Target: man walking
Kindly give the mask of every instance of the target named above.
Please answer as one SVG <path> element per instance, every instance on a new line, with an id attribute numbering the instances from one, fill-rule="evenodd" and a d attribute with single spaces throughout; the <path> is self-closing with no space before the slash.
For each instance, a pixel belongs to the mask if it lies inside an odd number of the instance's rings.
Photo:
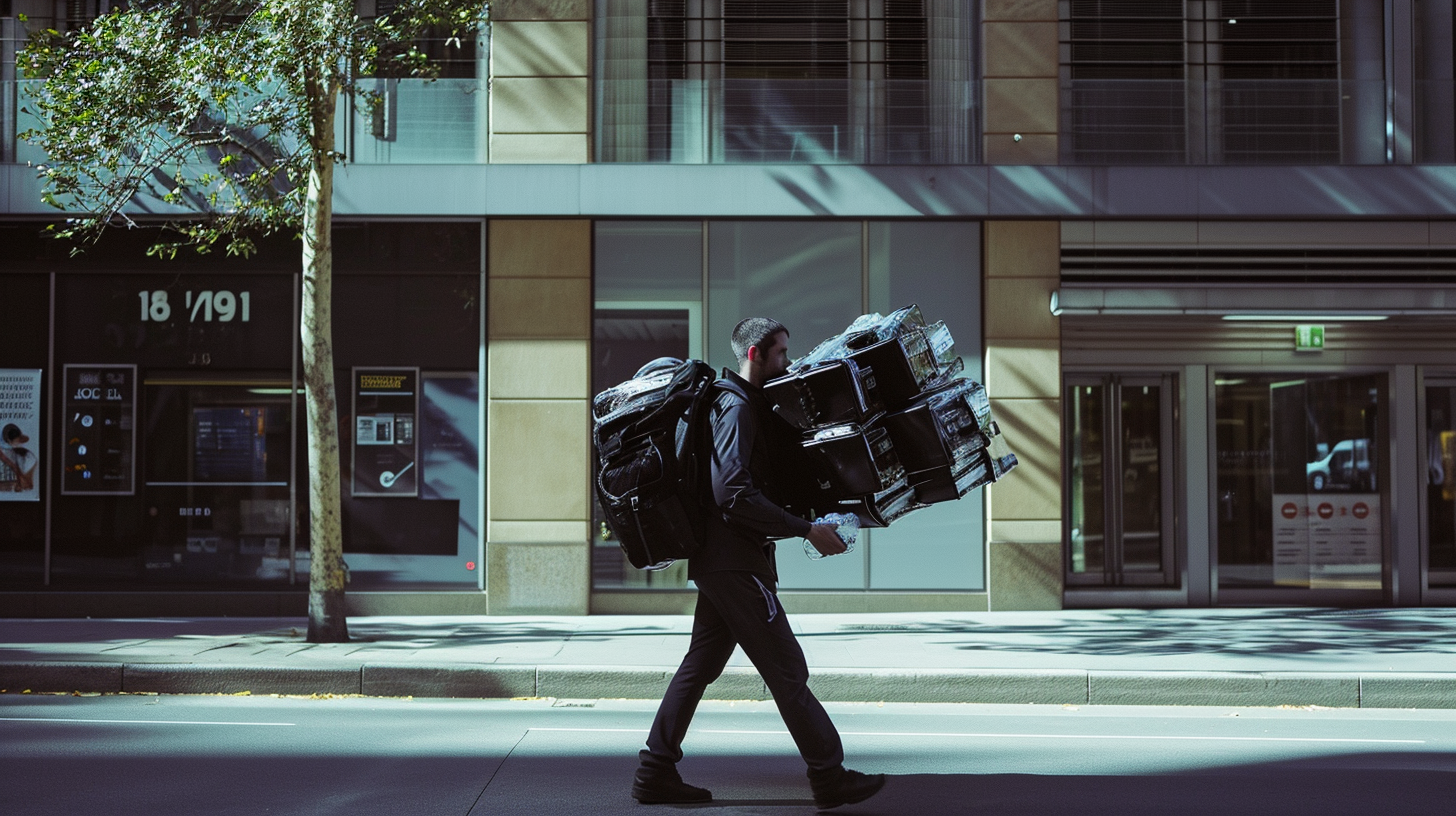
<path id="1" fill-rule="evenodd" d="M 762 676 L 806 764 L 816 806 L 826 808 L 863 801 L 881 790 L 885 777 L 844 769 L 841 740 L 827 713 L 809 689 L 807 663 L 776 596 L 775 539 L 802 536 L 823 555 L 841 554 L 847 549 L 831 524 L 812 524 L 783 510 L 783 468 L 775 469 L 771 457 L 775 441 L 788 442 L 790 429 L 776 416 L 761 389 L 764 383 L 788 371 L 788 331 L 781 323 L 765 318 L 748 318 L 735 327 L 731 341 L 740 369 L 719 380 L 711 411 L 713 449 L 711 463 L 713 496 L 719 512 L 708 515 L 704 545 L 689 561 L 689 576 L 699 587 L 690 646 L 659 707 L 632 788 L 632 796 L 644 804 L 711 802 L 710 791 L 684 783 L 675 767 L 682 757 L 681 745 L 706 687 L 718 678 L 738 644 Z"/>

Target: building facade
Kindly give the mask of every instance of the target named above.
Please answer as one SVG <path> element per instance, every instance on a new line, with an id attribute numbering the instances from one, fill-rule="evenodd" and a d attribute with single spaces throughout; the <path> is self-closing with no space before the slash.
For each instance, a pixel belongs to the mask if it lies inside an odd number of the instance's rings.
<path id="1" fill-rule="evenodd" d="M 914 303 L 951 327 L 969 375 L 986 383 L 998 422 L 1021 465 L 998 484 L 875 531 L 850 555 L 813 562 L 780 544 L 781 587 L 798 611 L 904 611 L 1281 604 L 1362 606 L 1451 604 L 1456 592 L 1456 106 L 1452 4 L 1430 0 L 803 0 L 497 0 L 490 24 L 436 82 L 378 79 L 384 105 L 340 117 L 346 164 L 336 177 L 336 316 L 350 605 L 358 612 L 613 613 L 688 611 L 694 594 L 680 567 L 644 573 L 627 566 L 591 503 L 590 396 L 665 353 L 731 365 L 727 334 L 741 317 L 765 313 L 788 324 L 798 354 L 862 314 Z M 124 233 L 77 259 L 48 238 L 37 186 L 13 54 L 28 18 L 81 22 L 107 4 L 14 0 L 1 5 L 0 275 L 11 307 L 0 325 L 0 455 L 0 607 L 8 614 L 123 614 L 153 610 L 300 612 L 308 553 L 298 366 L 296 246 L 281 241 L 248 260 L 152 260 Z"/>

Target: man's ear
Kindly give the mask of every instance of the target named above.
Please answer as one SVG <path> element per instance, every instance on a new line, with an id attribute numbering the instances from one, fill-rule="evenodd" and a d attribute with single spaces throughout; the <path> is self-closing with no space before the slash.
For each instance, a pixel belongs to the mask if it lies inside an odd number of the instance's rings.
<path id="1" fill-rule="evenodd" d="M 757 362 L 760 355 L 758 347 L 756 346 L 750 346 L 747 350 L 747 357 L 750 362 Z"/>

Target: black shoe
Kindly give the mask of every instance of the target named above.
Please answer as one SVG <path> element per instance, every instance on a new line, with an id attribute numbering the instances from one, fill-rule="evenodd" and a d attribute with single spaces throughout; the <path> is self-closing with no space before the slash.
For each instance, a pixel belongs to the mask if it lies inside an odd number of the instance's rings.
<path id="1" fill-rule="evenodd" d="M 811 780 L 814 802 L 819 809 L 830 809 L 841 805 L 858 803 L 868 799 L 881 790 L 886 780 L 885 775 L 881 774 L 868 775 L 860 772 L 846 769 L 834 776 L 832 782 Z"/>
<path id="2" fill-rule="evenodd" d="M 632 797 L 642 804 L 680 804 L 709 802 L 713 799 L 709 790 L 687 784 L 678 775 L 675 770 L 670 772 L 662 771 L 649 772 L 644 769 L 638 771 L 631 790 Z"/>

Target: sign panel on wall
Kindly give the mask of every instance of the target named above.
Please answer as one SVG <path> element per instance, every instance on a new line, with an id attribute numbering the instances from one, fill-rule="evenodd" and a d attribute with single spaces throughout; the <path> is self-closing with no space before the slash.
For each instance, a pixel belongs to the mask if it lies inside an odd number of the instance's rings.
<path id="1" fill-rule="evenodd" d="M 419 369 L 415 368 L 356 368 L 352 371 L 354 403 L 354 432 L 352 482 L 352 496 L 418 496 L 418 448 L 415 431 L 418 408 Z"/>
<path id="2" fill-rule="evenodd" d="M 287 275 L 125 275 L 64 275 L 57 282 L 57 350 L 62 359 L 88 359 L 101 363 L 136 364 L 146 368 L 200 369 L 207 368 L 235 369 L 288 368 L 293 340 L 293 278 Z"/>
<path id="3" fill-rule="evenodd" d="M 135 433 L 136 367 L 125 365 L 68 365 L 64 367 L 63 412 L 61 430 L 63 436 L 61 493 L 69 495 L 130 495 L 135 493 Z"/>
<path id="4" fill-rule="evenodd" d="M 38 501 L 41 480 L 39 470 L 39 429 L 41 382 L 42 371 L 38 370 L 0 369 L 0 501 Z"/>
<path id="5" fill-rule="evenodd" d="M 1274 582 L 1279 585 L 1315 588 L 1380 589 L 1382 577 L 1381 497 L 1379 493 L 1273 494 Z"/>

